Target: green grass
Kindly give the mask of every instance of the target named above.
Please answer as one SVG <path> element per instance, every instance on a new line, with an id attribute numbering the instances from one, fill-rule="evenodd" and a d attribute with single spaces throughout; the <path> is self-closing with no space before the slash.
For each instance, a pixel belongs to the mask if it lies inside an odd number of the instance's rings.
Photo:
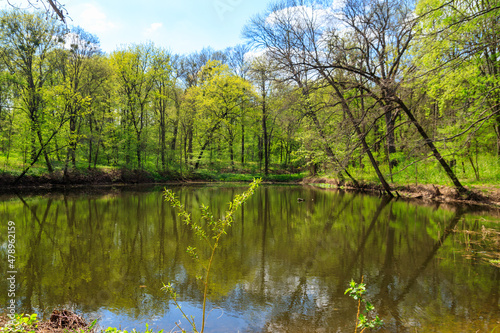
<path id="1" fill-rule="evenodd" d="M 398 159 L 399 165 L 392 170 L 392 181 L 387 163 L 380 162 L 379 166 L 387 181 L 394 184 L 407 184 L 411 185 L 420 184 L 429 184 L 453 186 L 453 184 L 440 164 L 433 158 L 429 158 L 425 160 L 421 161 L 406 159 L 403 157 Z M 477 179 L 473 168 L 468 158 L 456 158 L 456 165 L 452 169 L 463 185 L 469 185 L 500 184 L 500 158 L 490 155 L 483 155 L 478 157 L 477 165 L 474 157 L 474 165 L 479 172 L 479 180 Z M 364 168 L 356 167 L 349 167 L 349 172 L 351 172 L 358 181 L 367 182 L 380 183 L 373 168 L 368 161 L 364 161 Z"/>
<path id="2" fill-rule="evenodd" d="M 191 178 L 196 179 L 208 181 L 237 182 L 249 182 L 256 178 L 261 178 L 265 181 L 278 182 L 295 182 L 300 181 L 308 174 L 304 172 L 299 174 L 270 174 L 266 175 L 262 173 L 239 173 L 236 170 L 234 173 L 226 172 L 221 173 L 214 170 L 205 170 L 207 169 L 195 172 L 191 174 Z M 189 178 L 189 174 L 187 177 Z"/>
<path id="3" fill-rule="evenodd" d="M 194 171 L 188 171 L 184 165 L 182 171 L 177 165 L 165 172 L 158 170 L 155 163 L 147 161 L 144 168 L 140 172 L 149 179 L 160 182 L 183 179 L 190 180 L 231 182 L 250 182 L 257 176 L 265 181 L 278 182 L 296 182 L 301 180 L 309 174 L 307 172 L 295 173 L 287 173 L 277 165 L 272 165 L 269 176 L 264 175 L 256 162 L 246 163 L 244 167 L 238 163 L 235 164 L 235 172 L 231 171 L 227 168 L 220 168 L 222 163 L 216 164 L 220 167 L 206 168 Z M 382 155 L 378 156 L 380 169 L 389 183 L 401 185 L 429 184 L 453 186 L 451 182 L 441 166 L 433 157 L 419 161 L 407 158 L 401 154 L 392 155 L 399 163 L 392 171 L 392 180 L 387 164 Z M 479 181 L 477 178 L 468 156 L 456 157 L 456 165 L 452 168 L 459 179 L 464 186 L 481 185 L 500 185 L 500 159 L 494 155 L 483 154 L 477 157 L 477 167 L 475 156 L 473 158 L 474 165 L 479 173 Z M 7 161 L 5 154 L 0 154 L 0 174 L 18 176 L 26 165 L 21 154 L 13 152 Z M 364 167 L 350 165 L 348 170 L 359 182 L 372 183 L 380 183 L 373 168 L 366 157 L 363 161 Z M 41 158 L 28 172 L 27 176 L 39 177 L 48 173 L 44 162 Z M 120 166 L 97 165 L 96 169 L 105 172 L 112 170 L 124 170 L 129 173 L 133 171 Z M 77 173 L 88 174 L 88 163 L 84 161 L 76 165 Z M 55 172 L 61 172 L 64 168 L 64 161 L 51 160 Z M 323 176 L 336 178 L 336 172 L 326 172 Z"/>
<path id="4" fill-rule="evenodd" d="M 181 171 L 180 169 L 164 171 L 159 171 L 154 163 L 145 163 L 145 167 L 141 170 L 134 170 L 119 166 L 97 165 L 95 170 L 105 173 L 111 170 L 121 170 L 126 178 L 132 179 L 137 176 L 140 179 L 146 179 L 159 182 L 177 180 L 192 180 L 230 182 L 250 182 L 255 178 L 261 178 L 266 181 L 279 182 L 294 182 L 302 180 L 307 174 L 305 172 L 298 174 L 285 173 L 277 168 L 276 169 L 278 173 L 271 173 L 267 176 L 258 171 L 257 164 L 249 164 L 247 168 L 236 169 L 232 172 L 225 169 L 220 170 L 206 168 L 194 171 L 190 171 L 185 168 Z M 16 177 L 20 174 L 27 165 L 23 162 L 23 155 L 12 153 L 7 160 L 5 155 L 0 155 L 0 175 L 9 175 Z M 30 168 L 26 176 L 39 177 L 49 174 L 46 166 L 42 159 Z M 82 175 L 88 175 L 92 172 L 88 170 L 88 162 L 78 162 L 75 169 L 70 168 L 72 172 L 76 172 Z M 51 160 L 55 174 L 61 174 L 64 169 L 64 161 Z"/>

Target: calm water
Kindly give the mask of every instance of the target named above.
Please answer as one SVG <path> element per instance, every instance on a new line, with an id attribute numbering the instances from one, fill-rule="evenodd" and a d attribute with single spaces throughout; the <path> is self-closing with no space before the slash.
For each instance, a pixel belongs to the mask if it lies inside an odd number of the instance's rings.
<path id="1" fill-rule="evenodd" d="M 382 332 L 490 332 L 500 330 L 500 270 L 480 260 L 485 246 L 476 244 L 485 235 L 460 232 L 465 229 L 476 231 L 500 228 L 495 212 L 478 212 L 466 207 L 419 206 L 406 202 L 300 186 L 262 186 L 236 215 L 235 223 L 224 239 L 213 268 L 207 332 L 353 332 L 357 302 L 343 294 L 350 280 L 360 281 L 362 276 L 367 284 L 367 295 L 386 324 Z M 176 287 L 183 311 L 201 321 L 201 286 L 195 277 L 200 274 L 199 266 L 185 251 L 188 245 L 197 246 L 200 254 L 208 251 L 162 199 L 161 188 L 128 188 L 89 193 L 63 193 L 37 196 L 17 195 L 0 197 L 0 271 L 8 272 L 6 221 L 16 222 L 17 305 L 22 312 L 37 312 L 47 317 L 54 308 L 70 308 L 90 319 L 100 318 L 99 325 L 144 330 L 146 322 L 154 329 L 175 330 L 175 324 L 183 317 L 161 289 L 163 283 L 172 282 Z M 215 216 L 220 216 L 233 196 L 244 191 L 246 186 L 213 186 L 171 187 L 186 205 L 193 208 L 195 220 L 199 215 L 198 208 L 202 203 L 211 207 Z M 0 312 L 8 302 L 6 278 L 0 281 Z M 181 326 L 189 330 L 188 324 L 182 320 Z"/>

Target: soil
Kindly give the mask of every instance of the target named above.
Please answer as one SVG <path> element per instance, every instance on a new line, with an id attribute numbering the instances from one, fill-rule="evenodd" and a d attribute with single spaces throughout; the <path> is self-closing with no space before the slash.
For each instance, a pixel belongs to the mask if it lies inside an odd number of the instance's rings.
<path id="1" fill-rule="evenodd" d="M 90 325 L 85 319 L 71 311 L 67 310 L 54 310 L 51 315 L 49 320 L 38 323 L 29 327 L 24 326 L 24 331 L 33 331 L 37 333 L 60 333 L 77 332 L 94 333 L 98 330 Z M 5 327 L 9 322 L 9 318 L 4 315 L 0 315 L 0 327 Z"/>
<path id="2" fill-rule="evenodd" d="M 14 175 L 8 174 L 0 174 L 0 192 L 18 191 L 24 189 L 32 190 L 37 189 L 44 190 L 65 187 L 88 187 L 88 185 L 109 185 L 142 184 L 187 183 L 211 180 L 193 178 L 185 179 L 174 173 L 152 174 L 143 170 L 137 170 L 105 168 L 101 169 L 79 170 L 70 170 L 65 176 L 61 170 L 39 176 L 25 176 L 16 184 Z M 468 187 L 469 193 L 460 195 L 454 188 L 440 185 L 396 185 L 392 185 L 394 195 L 399 198 L 437 202 L 464 203 L 479 205 L 484 205 L 500 209 L 500 185 L 489 185 Z M 310 177 L 302 180 L 301 184 L 326 184 L 331 187 L 358 191 L 376 193 L 384 196 L 384 190 L 379 184 L 362 183 L 361 188 L 356 188 L 347 183 L 342 183 L 332 178 Z"/>
<path id="3" fill-rule="evenodd" d="M 459 194 L 455 188 L 447 186 L 437 185 L 398 185 L 396 184 L 392 186 L 393 190 L 393 194 L 399 198 L 415 201 L 440 202 L 458 204 L 465 204 L 487 206 L 493 208 L 500 208 L 500 185 L 486 185 L 467 187 L 469 193 L 463 194 Z M 361 188 L 357 188 L 345 183 L 340 183 L 334 179 L 313 177 L 315 178 L 305 178 L 301 184 L 315 184 L 313 185 L 326 184 L 334 188 L 338 188 L 350 190 L 376 193 L 379 195 L 386 195 L 381 185 L 365 183 L 361 185 Z"/>
<path id="4" fill-rule="evenodd" d="M 38 176 L 27 175 L 22 178 L 16 183 L 16 176 L 9 174 L 0 174 L 0 183 L 6 187 L 39 186 L 68 185 L 110 184 L 122 183 L 131 184 L 151 182 L 155 182 L 155 178 L 151 173 L 142 170 L 114 169 L 107 169 L 74 170 L 70 170 L 64 175 L 63 171 L 59 170 L 49 174 L 45 174 Z M 175 175 L 163 174 L 158 175 L 161 179 L 170 180 L 176 179 Z"/>

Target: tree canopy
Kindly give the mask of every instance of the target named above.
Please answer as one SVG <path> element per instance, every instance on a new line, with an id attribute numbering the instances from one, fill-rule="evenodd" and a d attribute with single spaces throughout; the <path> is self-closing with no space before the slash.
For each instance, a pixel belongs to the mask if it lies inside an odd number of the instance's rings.
<path id="1" fill-rule="evenodd" d="M 243 35 L 247 43 L 222 50 L 207 48 L 191 54 L 177 55 L 149 43 L 126 45 L 108 55 L 100 51 L 98 38 L 79 28 L 68 28 L 60 20 L 48 19 L 43 12 L 30 13 L 15 9 L 1 12 L 0 19 L 0 158 L 4 170 L 21 176 L 38 171 L 70 173 L 74 169 L 118 168 L 147 170 L 171 177 L 218 172 L 257 173 L 323 173 L 356 186 L 367 181 L 377 181 L 390 196 L 394 192 L 394 182 L 427 181 L 449 184 L 465 194 L 464 182 L 497 180 L 500 151 L 499 18 L 499 1 L 385 0 L 381 1 L 349 0 L 340 5 L 320 0 L 287 0 L 271 3 L 267 11 L 253 17 L 244 28 Z"/>

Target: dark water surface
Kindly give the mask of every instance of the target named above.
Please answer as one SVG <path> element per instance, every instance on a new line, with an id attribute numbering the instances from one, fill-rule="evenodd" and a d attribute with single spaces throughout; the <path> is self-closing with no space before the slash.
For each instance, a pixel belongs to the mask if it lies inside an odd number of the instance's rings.
<path id="1" fill-rule="evenodd" d="M 485 332 L 500 331 L 500 270 L 475 256 L 483 250 L 475 243 L 482 230 L 499 229 L 497 213 L 473 211 L 468 207 L 419 206 L 406 202 L 300 186 L 261 186 L 235 217 L 235 223 L 223 240 L 213 267 L 207 332 L 354 332 L 357 303 L 343 293 L 351 279 L 367 282 L 367 295 L 386 324 L 382 332 Z M 188 245 L 196 246 L 201 254 L 209 252 L 162 198 L 161 188 L 136 187 L 103 191 L 96 193 L 64 193 L 34 196 L 18 195 L 0 197 L 0 272 L 9 272 L 7 257 L 7 221 L 16 223 L 16 299 L 19 312 L 37 312 L 46 318 L 55 307 L 72 309 L 88 318 L 100 318 L 99 325 L 144 330 L 147 322 L 152 329 L 173 330 L 183 316 L 161 288 L 163 283 L 171 282 L 175 285 L 183 311 L 201 321 L 202 286 L 195 277 L 200 274 L 199 265 L 185 252 Z M 221 216 L 232 198 L 245 190 L 247 186 L 231 185 L 172 187 L 189 209 L 193 208 L 195 221 L 200 215 L 198 207 L 202 204 L 209 205 L 215 216 Z M 3 278 L 0 282 L 0 313 L 8 303 L 8 282 Z M 182 327 L 191 329 L 182 319 Z M 479 233 L 463 233 L 465 229 Z"/>

